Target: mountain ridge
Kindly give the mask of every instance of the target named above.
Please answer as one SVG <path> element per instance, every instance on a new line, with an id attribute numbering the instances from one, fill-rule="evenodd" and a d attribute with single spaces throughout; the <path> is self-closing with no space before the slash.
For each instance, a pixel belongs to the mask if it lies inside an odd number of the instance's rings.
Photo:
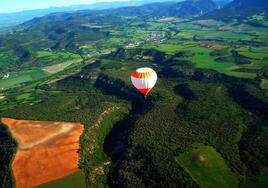
<path id="1" fill-rule="evenodd" d="M 39 23 L 49 22 L 49 20 L 54 21 L 60 21 L 76 17 L 97 14 L 101 14 L 123 16 L 131 16 L 136 15 L 134 16 L 153 17 L 170 17 L 187 18 L 191 18 L 200 16 L 216 9 L 219 7 L 214 1 L 210 0 L 185 0 L 187 1 L 177 2 L 172 1 L 168 2 L 151 3 L 140 6 L 122 7 L 114 9 L 96 10 L 79 10 L 75 12 L 70 12 L 52 13 L 42 17 L 38 17 L 23 23 L 22 26 L 27 27 L 35 25 Z"/>
<path id="2" fill-rule="evenodd" d="M 82 10 L 97 10 L 110 9 L 124 7 L 135 6 L 139 6 L 150 3 L 157 2 L 174 1 L 176 0 L 146 0 L 144 1 L 140 0 L 137 0 L 133 1 L 124 1 L 104 2 L 100 2 L 89 4 L 73 5 L 69 6 L 57 7 L 42 8 L 42 9 L 27 10 L 15 12 L 7 13 L 0 13 L 0 29 L 3 28 L 9 27 L 22 23 L 37 17 L 41 17 L 50 14 L 58 12 L 70 12 Z M 177 0 L 175 1 L 179 1 L 181 0 Z"/>
<path id="3" fill-rule="evenodd" d="M 214 19 L 226 21 L 231 21 L 229 20 L 235 19 L 242 20 L 254 15 L 264 13 L 266 14 L 266 18 L 268 17 L 267 12 L 268 14 L 268 3 L 264 0 L 256 0 L 252 1 L 248 0 L 234 0 L 223 8 L 218 10 L 215 10 L 201 17 L 201 19 Z"/>

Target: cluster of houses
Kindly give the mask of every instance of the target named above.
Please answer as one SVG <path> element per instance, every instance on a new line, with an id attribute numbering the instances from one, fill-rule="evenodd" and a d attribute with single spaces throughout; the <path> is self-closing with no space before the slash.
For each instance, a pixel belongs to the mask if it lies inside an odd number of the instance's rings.
<path id="1" fill-rule="evenodd" d="M 8 79 L 10 77 L 10 73 L 6 73 L 8 74 L 4 74 L 2 78 L 3 79 Z"/>
<path id="2" fill-rule="evenodd" d="M 140 41 L 132 42 L 126 45 L 125 48 L 129 49 L 130 48 L 134 48 L 138 47 L 143 44 L 146 43 L 163 43 L 166 39 L 167 41 L 166 33 L 161 31 L 153 31 L 149 33 L 148 33 L 144 40 L 145 41 Z"/>

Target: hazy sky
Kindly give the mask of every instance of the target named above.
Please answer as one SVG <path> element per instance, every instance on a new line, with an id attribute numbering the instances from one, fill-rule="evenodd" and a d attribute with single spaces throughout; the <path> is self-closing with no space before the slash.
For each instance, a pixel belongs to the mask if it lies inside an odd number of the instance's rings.
<path id="1" fill-rule="evenodd" d="M 30 10 L 35 9 L 46 8 L 56 6 L 66 6 L 78 4 L 88 4 L 96 2 L 104 2 L 119 1 L 126 1 L 124 0 L 0 0 L 0 13 L 9 12 L 13 12 L 25 10 Z"/>

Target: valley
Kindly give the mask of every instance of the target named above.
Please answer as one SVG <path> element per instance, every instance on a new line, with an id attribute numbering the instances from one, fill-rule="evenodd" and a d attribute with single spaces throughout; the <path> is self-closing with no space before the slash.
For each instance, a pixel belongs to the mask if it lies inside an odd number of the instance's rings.
<path id="1" fill-rule="evenodd" d="M 107 187 L 199 187 L 203 188 L 224 187 L 266 187 L 265 179 L 268 163 L 268 29 L 266 25 L 267 15 L 254 10 L 251 17 L 241 14 L 239 18 L 219 19 L 222 9 L 218 9 L 215 3 L 209 0 L 200 1 L 158 3 L 139 6 L 114 9 L 54 13 L 25 22 L 17 27 L 15 31 L 0 36 L 0 118 L 7 117 L 14 119 L 49 122 L 68 122 L 79 123 L 83 125 L 78 148 L 79 162 L 76 173 L 69 173 L 37 187 L 64 187 L 73 186 L 102 188 Z M 8 123 L 2 122 L 0 126 L 0 151 L 6 155 L 0 155 L 0 179 L 3 187 L 14 187 L 16 184 L 12 175 L 11 166 L 15 152 L 24 148 L 13 133 L 8 130 Z M 150 67 L 158 73 L 158 82 L 146 99 L 132 86 L 130 79 L 131 72 L 140 67 Z M 182 14 L 185 7 L 189 8 L 187 14 Z"/>
<path id="2" fill-rule="evenodd" d="M 114 51 L 119 47 L 124 47 L 127 49 L 137 48 L 146 50 L 155 49 L 168 55 L 173 55 L 177 53 L 191 53 L 188 57 L 180 56 L 177 60 L 183 60 L 190 61 L 195 64 L 197 68 L 211 69 L 232 76 L 248 78 L 257 78 L 263 80 L 262 86 L 265 88 L 267 70 L 267 47 L 268 43 L 267 38 L 268 29 L 244 24 L 229 23 L 227 24 L 221 21 L 205 20 L 196 21 L 176 19 L 170 21 L 160 22 L 157 20 L 147 20 L 140 22 L 134 17 L 119 17 L 120 21 L 123 25 L 115 30 L 113 26 L 109 25 L 105 26 L 105 22 L 99 23 L 99 27 L 96 29 L 98 24 L 87 23 L 86 28 L 90 30 L 96 30 L 100 33 L 109 33 L 109 37 L 105 39 L 97 39 L 89 45 L 82 41 L 77 43 L 75 49 L 64 50 L 67 52 L 54 52 L 44 51 L 45 45 L 36 48 L 42 51 L 36 51 L 28 49 L 29 53 L 34 55 L 25 61 L 26 66 L 19 66 L 27 71 L 21 75 L 17 75 L 6 67 L 2 69 L 2 75 L 10 74 L 9 78 L 2 77 L 0 85 L 3 89 L 15 86 L 21 83 L 38 79 L 48 75 L 55 74 L 63 70 L 73 64 L 79 63 L 80 55 L 85 60 L 89 58 L 97 57 L 108 54 Z M 36 69 L 41 68 L 45 73 L 34 73 L 38 76 L 32 76 L 32 71 L 26 68 L 31 65 L 38 66 Z M 131 25 L 124 25 L 124 23 L 131 21 Z M 33 48 L 36 44 L 31 44 L 28 48 Z M 64 61 L 60 64 L 54 61 Z M 72 39 L 67 37 L 65 42 Z M 69 50 L 74 54 L 69 54 Z M 83 66 L 85 62 L 78 66 Z M 79 33 L 78 38 L 82 37 Z M 2 56 L 8 56 L 8 54 Z"/>

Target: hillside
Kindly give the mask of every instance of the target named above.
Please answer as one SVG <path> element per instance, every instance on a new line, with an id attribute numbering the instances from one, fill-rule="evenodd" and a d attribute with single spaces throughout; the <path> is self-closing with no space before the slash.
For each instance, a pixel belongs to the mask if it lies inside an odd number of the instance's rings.
<path id="1" fill-rule="evenodd" d="M 249 188 L 256 183 L 262 185 L 267 176 L 268 156 L 268 27 L 257 25 L 249 22 L 250 18 L 225 22 L 213 19 L 199 19 L 200 15 L 219 7 L 210 0 L 192 0 L 183 2 L 166 2 L 149 4 L 137 7 L 128 7 L 105 10 L 86 10 L 56 13 L 33 19 L 20 25 L 16 31 L 0 36 L 0 118 L 5 117 L 15 119 L 42 122 L 69 122 L 83 124 L 84 130 L 79 139 L 79 167 L 82 173 L 69 175 L 39 186 L 44 187 L 63 186 L 79 187 L 80 179 L 85 179 L 87 186 L 95 188 L 120 188 L 170 187 L 207 188 Z M 0 155 L 0 187 L 10 188 L 14 186 L 11 165 L 16 151 L 20 149 L 20 143 L 13 139 L 4 121 L 0 125 L 0 153 L 5 155 Z M 141 67 L 148 67 L 154 69 L 158 77 L 156 84 L 146 98 L 132 85 L 130 77 L 133 71 Z M 24 163 L 31 166 L 31 158 Z M 257 18 L 265 18 L 261 13 Z M 265 20 L 258 23 L 265 24 Z"/>
<path id="2" fill-rule="evenodd" d="M 247 0 L 234 0 L 234 1 L 230 3 L 226 6 L 220 10 L 216 10 L 207 14 L 200 18 L 205 19 L 209 19 L 207 18 L 229 21 L 233 19 L 243 20 L 255 15 L 261 15 L 267 19 L 268 17 L 268 4 L 266 0 L 253 0 L 255 1 Z"/>
<path id="3" fill-rule="evenodd" d="M 85 133 L 81 138 L 80 167 L 86 174 L 87 185 L 94 187 L 142 187 L 167 186 L 196 187 L 207 179 L 213 182 L 214 178 L 225 172 L 232 178 L 232 185 L 242 184 L 245 174 L 256 177 L 268 163 L 267 158 L 267 99 L 263 98 L 263 94 L 254 80 L 238 79 L 213 72 L 195 69 L 190 63 L 179 62 L 174 59 L 158 61 L 157 66 L 150 62 L 129 60 L 121 56 L 120 60 L 115 57 L 103 58 L 91 65 L 84 67 L 82 71 L 55 83 L 47 84 L 37 82 L 20 89 L 20 93 L 36 87 L 39 88 L 39 95 L 31 94 L 32 98 L 27 98 L 25 104 L 19 104 L 20 99 L 6 103 L 1 103 L 1 108 L 14 105 L 19 107 L 1 112 L 1 116 L 25 119 L 59 121 L 82 122 L 85 126 Z M 183 157 L 187 151 L 195 150 L 201 144 L 212 147 L 216 156 L 215 161 L 219 167 L 216 174 L 212 173 L 205 177 L 201 175 L 197 180 L 192 178 L 192 173 L 198 173 L 196 165 L 191 170 L 190 175 L 183 164 L 176 162 L 176 157 Z M 129 75 L 133 69 L 144 65 L 154 67 L 159 73 L 159 82 L 146 101 L 129 83 Z M 103 119 L 103 114 L 107 114 L 107 109 L 115 109 Z M 229 179 L 223 179 L 222 185 L 228 186 Z M 208 157 L 208 163 L 214 164 L 214 153 L 212 159 Z M 94 169 L 102 169 L 101 174 Z M 12 99 L 12 92 L 7 97 Z M 251 106 L 259 101 L 258 106 Z M 256 146 L 263 149 L 256 151 Z M 171 75 L 170 67 L 173 71 Z M 189 162 L 185 162 L 189 167 Z"/>
<path id="4" fill-rule="evenodd" d="M 213 1 L 216 2 L 219 6 L 221 8 L 225 7 L 226 5 L 233 1 L 234 0 L 217 0 Z"/>
<path id="5" fill-rule="evenodd" d="M 211 0 L 187 0 L 180 2 L 172 2 L 172 1 L 156 3 L 152 3 L 141 6 L 118 8 L 119 9 L 96 10 L 89 10 L 79 11 L 71 13 L 66 12 L 64 13 L 57 13 L 48 15 L 41 18 L 36 18 L 27 22 L 22 24 L 23 27 L 27 27 L 32 26 L 36 24 L 45 23 L 51 21 L 61 21 L 69 19 L 73 19 L 75 17 L 81 17 L 81 20 L 87 16 L 97 15 L 105 14 L 103 15 L 122 16 L 127 16 L 152 17 L 168 17 L 187 18 L 191 18 L 202 15 L 215 9 L 219 6 Z"/>
<path id="6" fill-rule="evenodd" d="M 216 9 L 218 5 L 211 0 L 188 0 L 186 1 L 179 3 L 178 3 L 166 11 L 170 13 L 166 13 L 167 15 L 164 15 L 165 13 L 163 13 L 164 17 L 165 16 L 171 16 L 185 18 L 190 18 L 202 15 Z"/>
<path id="7" fill-rule="evenodd" d="M 215 3 L 211 0 L 187 0 L 182 2 L 174 3 L 157 3 L 145 5 L 140 7 L 136 7 L 128 8 L 124 9 L 120 14 L 127 15 L 132 15 L 151 16 L 170 17 L 187 18 L 192 18 L 204 14 L 213 10 L 217 8 L 217 4 Z"/>
<path id="8" fill-rule="evenodd" d="M 16 31 L 5 36 L 0 37 L 0 42 L 3 46 L 0 50 L 1 52 L 6 54 L 0 59 L 0 63 L 2 61 L 3 65 L 0 64 L 0 72 L 13 71 L 17 68 L 28 68 L 34 65 L 40 67 L 44 66 L 44 62 L 48 61 L 46 57 L 42 58 L 33 51 L 37 50 L 42 51 L 45 49 L 50 49 L 58 51 L 63 49 L 73 53 L 82 55 L 81 46 L 85 46 L 89 43 L 100 43 L 97 45 L 102 45 L 101 42 L 106 41 L 110 38 L 119 37 L 110 30 L 115 27 L 119 30 L 125 30 L 129 23 L 141 22 L 150 17 L 169 17 L 192 18 L 206 12 L 210 11 L 216 7 L 216 4 L 209 0 L 205 0 L 191 1 L 193 0 L 177 3 L 172 2 L 164 3 L 158 3 L 150 4 L 138 7 L 131 7 L 107 10 L 88 10 L 73 12 L 55 13 L 42 17 L 35 18 L 20 25 Z M 132 18 L 125 19 L 128 15 Z M 66 59 L 62 58 L 62 62 Z M 147 27 L 146 25 L 141 27 Z"/>
<path id="9" fill-rule="evenodd" d="M 45 9 L 29 10 L 24 11 L 20 12 L 8 13 L 0 13 L 0 31 L 2 31 L 8 28 L 9 28 L 11 31 L 17 27 L 14 27 L 22 23 L 37 17 L 41 17 L 52 13 L 61 12 L 72 12 L 80 10 L 84 10 L 89 9 L 89 10 L 100 9 L 117 8 L 127 6 L 138 6 L 143 4 L 143 2 L 139 1 L 128 1 L 126 2 L 121 2 L 101 3 L 96 3 L 88 5 L 76 5 L 65 7 L 53 7 Z"/>
<path id="10" fill-rule="evenodd" d="M 195 13 L 200 14 L 200 9 L 189 9 L 188 13 L 182 14 L 188 18 L 177 18 L 172 16 L 179 15 L 182 7 L 198 7 L 208 11 L 210 1 L 202 0 L 204 1 L 189 1 L 178 3 L 171 2 L 167 3 L 158 3 L 150 4 L 138 7 L 131 7 L 106 10 L 88 10 L 73 12 L 55 13 L 42 17 L 33 19 L 20 25 L 20 29 L 12 33 L 0 37 L 0 73 L 2 78 L 10 77 L 10 82 L 6 80 L 0 80 L 0 84 L 3 88 L 7 87 L 12 83 L 18 83 L 49 76 L 53 73 L 57 73 L 63 70 L 67 67 L 79 65 L 86 62 L 85 60 L 105 54 L 110 53 L 118 48 L 125 47 L 129 48 L 166 43 L 170 43 L 174 45 L 162 45 L 164 50 L 176 51 L 178 45 L 186 50 L 189 45 L 197 46 L 196 50 L 204 50 L 204 55 L 196 53 L 193 57 L 189 57 L 186 59 L 196 63 L 198 58 L 198 66 L 203 67 L 208 67 L 204 64 L 210 64 L 209 68 L 232 75 L 253 78 L 257 76 L 262 81 L 261 85 L 266 89 L 266 75 L 267 69 L 265 65 L 266 59 L 267 34 L 266 30 L 254 26 L 254 24 L 248 25 L 242 25 L 239 21 L 236 23 L 225 23 L 213 20 L 189 20 L 189 18 L 193 19 Z M 26 72 L 22 74 L 17 72 L 18 69 Z M 62 63 L 58 68 L 56 63 Z M 236 66 L 240 67 L 233 67 L 233 61 Z M 266 22 L 260 21 L 263 25 Z M 214 46 L 221 49 L 214 49 Z M 255 66 L 248 66 L 252 63 Z M 209 60 L 205 58 L 209 55 Z M 23 77 L 21 82 L 19 77 Z M 211 6 L 216 5 L 212 2 Z M 243 23 L 251 23 L 248 21 Z"/>
<path id="11" fill-rule="evenodd" d="M 138 6 L 155 2 L 163 2 L 168 0 L 144 0 L 146 1 L 134 0 L 136 1 L 110 2 L 102 2 L 90 4 L 76 5 L 64 7 L 53 7 L 44 9 L 30 10 L 23 11 L 19 12 L 9 13 L 0 13 L 0 33 L 6 31 L 4 32 L 11 31 L 17 28 L 14 26 L 16 26 L 22 23 L 37 17 L 41 17 L 52 13 L 63 12 L 74 12 L 80 10 L 98 10 L 116 8 L 123 7 Z M 169 0 L 167 1 L 171 1 L 173 0 Z"/>

